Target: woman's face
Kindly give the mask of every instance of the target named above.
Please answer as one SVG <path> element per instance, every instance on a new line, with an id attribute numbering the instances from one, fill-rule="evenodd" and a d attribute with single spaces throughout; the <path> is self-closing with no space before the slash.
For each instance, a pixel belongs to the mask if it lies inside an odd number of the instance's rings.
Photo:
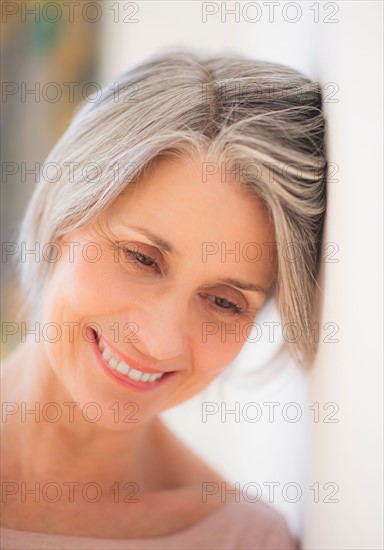
<path id="1" fill-rule="evenodd" d="M 185 162 L 164 157 L 157 161 L 136 184 L 132 184 L 93 224 L 66 235 L 60 241 L 62 256 L 56 265 L 44 291 L 43 323 L 59 323 L 62 336 L 57 342 L 43 342 L 47 364 L 75 401 L 81 403 L 96 402 L 106 415 L 109 408 L 135 403 L 136 417 L 144 420 L 196 394 L 215 378 L 237 355 L 250 333 L 251 326 L 273 280 L 276 267 L 270 259 L 270 250 L 275 237 L 265 209 L 259 200 L 246 194 L 243 188 L 235 190 L 228 174 L 218 172 L 204 178 L 202 161 Z"/>

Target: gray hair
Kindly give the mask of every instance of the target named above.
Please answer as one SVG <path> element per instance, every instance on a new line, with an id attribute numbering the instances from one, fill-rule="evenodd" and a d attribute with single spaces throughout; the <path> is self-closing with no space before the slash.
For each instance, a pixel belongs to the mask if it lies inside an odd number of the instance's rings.
<path id="1" fill-rule="evenodd" d="M 315 352 L 314 310 L 325 207 L 325 127 L 320 86 L 296 71 L 283 65 L 249 59 L 233 54 L 204 57 L 185 51 L 170 51 L 153 57 L 120 76 L 116 81 L 105 86 L 99 98 L 87 98 L 76 112 L 71 124 L 46 158 L 40 180 L 33 194 L 21 226 L 19 238 L 29 248 L 38 243 L 43 246 L 92 221 L 133 181 L 160 155 L 171 153 L 183 158 L 197 153 L 216 162 L 223 161 L 228 169 L 235 167 L 245 188 L 263 201 L 273 222 L 277 244 L 276 255 L 278 264 L 275 291 L 283 326 L 294 326 L 297 336 L 287 342 L 290 351 L 299 362 L 310 360 Z M 53 264 L 45 253 L 45 260 L 20 264 L 21 289 L 31 312 L 38 310 L 41 293 Z M 53 180 L 48 167 L 55 167 L 57 177 Z M 293 258 L 286 252 L 293 249 L 296 253 Z"/>

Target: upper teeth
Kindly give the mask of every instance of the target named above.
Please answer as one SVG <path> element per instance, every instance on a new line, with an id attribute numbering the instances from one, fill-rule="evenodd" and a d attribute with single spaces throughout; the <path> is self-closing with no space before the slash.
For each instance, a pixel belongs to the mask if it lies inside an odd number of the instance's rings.
<path id="1" fill-rule="evenodd" d="M 113 353 L 102 341 L 98 341 L 98 345 L 103 357 L 111 368 L 122 374 L 123 374 L 136 381 L 151 382 L 156 380 L 162 377 L 164 373 L 148 373 L 139 371 L 129 366 L 125 362 L 121 360 L 116 356 Z"/>

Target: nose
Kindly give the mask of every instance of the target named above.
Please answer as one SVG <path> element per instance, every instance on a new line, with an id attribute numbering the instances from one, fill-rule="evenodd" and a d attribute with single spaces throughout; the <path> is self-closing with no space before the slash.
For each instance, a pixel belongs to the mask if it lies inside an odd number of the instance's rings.
<path id="1" fill-rule="evenodd" d="M 160 361 L 170 360 L 180 356 L 186 351 L 188 343 L 187 322 L 188 313 L 186 304 L 181 300 L 179 296 L 167 294 L 162 296 L 158 295 L 151 295 L 140 307 L 130 311 L 129 318 L 136 323 L 137 327 L 135 348 L 142 353 Z"/>

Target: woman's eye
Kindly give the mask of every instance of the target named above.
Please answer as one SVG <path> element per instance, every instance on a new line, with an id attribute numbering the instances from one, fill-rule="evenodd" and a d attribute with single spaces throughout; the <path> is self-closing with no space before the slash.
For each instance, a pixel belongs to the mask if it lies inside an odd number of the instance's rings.
<path id="1" fill-rule="evenodd" d="M 157 262 L 151 258 L 150 257 L 140 253 L 135 253 L 135 256 L 138 261 L 143 264 L 149 266 L 153 265 Z"/>
<path id="2" fill-rule="evenodd" d="M 218 305 L 224 309 L 240 309 L 236 306 L 237 305 L 233 303 L 224 298 L 216 297 L 215 296 L 216 304 Z"/>
<path id="3" fill-rule="evenodd" d="M 146 270 L 154 267 L 157 271 L 159 269 L 155 259 L 151 257 L 136 250 L 132 250 L 132 249 L 125 247 L 123 249 L 127 259 L 127 262 L 135 264 L 138 268 Z"/>
<path id="4" fill-rule="evenodd" d="M 225 298 L 214 295 L 206 295 L 211 308 L 215 309 L 216 311 L 233 314 L 239 314 L 243 313 L 244 309 L 240 305 L 230 301 Z"/>

